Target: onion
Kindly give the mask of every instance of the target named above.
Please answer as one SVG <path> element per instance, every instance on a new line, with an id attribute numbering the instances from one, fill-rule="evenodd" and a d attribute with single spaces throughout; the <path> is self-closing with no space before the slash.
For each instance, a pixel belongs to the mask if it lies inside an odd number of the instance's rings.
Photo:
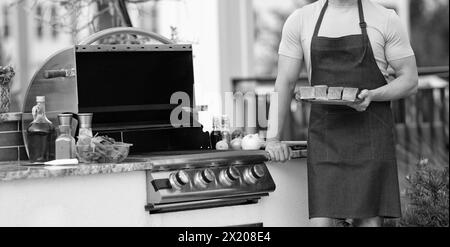
<path id="1" fill-rule="evenodd" d="M 234 150 L 241 150 L 242 148 L 241 144 L 242 142 L 242 138 L 238 137 L 240 138 L 236 138 L 231 141 L 231 148 Z"/>
<path id="2" fill-rule="evenodd" d="M 242 140 L 242 141 L 241 145 L 243 150 L 258 150 L 261 148 L 262 144 L 262 142 L 258 134 L 248 134 L 250 135 L 246 135 Z"/>
<path id="3" fill-rule="evenodd" d="M 228 150 L 229 148 L 229 146 L 226 140 L 223 140 L 216 143 L 216 150 Z"/>

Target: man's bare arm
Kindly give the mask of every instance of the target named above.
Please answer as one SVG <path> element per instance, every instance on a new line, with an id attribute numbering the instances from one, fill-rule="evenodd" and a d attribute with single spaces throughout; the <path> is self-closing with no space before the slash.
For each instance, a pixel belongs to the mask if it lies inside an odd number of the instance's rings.
<path id="1" fill-rule="evenodd" d="M 415 58 L 416 57 L 412 56 L 407 58 L 397 60 L 389 63 L 396 73 L 396 79 L 392 81 L 386 85 L 382 87 L 372 90 L 373 96 L 373 101 L 391 101 L 401 99 L 407 97 L 416 93 L 418 89 L 418 72 Z"/>
<path id="2" fill-rule="evenodd" d="M 275 91 L 278 95 L 278 104 L 271 104 L 270 108 L 269 121 L 267 136 L 269 142 L 266 148 L 266 150 L 270 153 L 272 160 L 279 161 L 284 161 L 289 159 L 289 151 L 287 147 L 279 143 L 282 129 L 282 126 L 284 126 L 285 120 L 289 111 L 295 88 L 296 83 L 299 77 L 302 60 L 280 55 L 278 65 L 278 73 L 275 85 Z M 279 109 L 275 109 L 276 106 Z"/>
<path id="3" fill-rule="evenodd" d="M 353 105 L 354 108 L 359 111 L 365 111 L 372 101 L 391 101 L 401 99 L 407 97 L 416 93 L 418 89 L 418 72 L 415 57 L 411 56 L 406 58 L 397 60 L 390 62 L 391 67 L 393 68 L 396 74 L 396 79 L 392 81 L 386 85 L 373 90 L 363 90 L 359 96 L 359 98 L 363 100 L 361 103 Z"/>

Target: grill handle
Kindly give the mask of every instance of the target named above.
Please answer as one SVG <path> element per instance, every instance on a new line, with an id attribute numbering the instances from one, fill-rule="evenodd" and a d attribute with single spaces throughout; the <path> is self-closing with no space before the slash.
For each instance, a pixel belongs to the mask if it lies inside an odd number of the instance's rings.
<path id="1" fill-rule="evenodd" d="M 286 144 L 289 147 L 294 149 L 305 148 L 307 147 L 307 141 L 281 141 L 282 144 Z M 268 142 L 263 142 L 263 143 L 262 147 L 265 148 L 267 143 Z"/>
<path id="2" fill-rule="evenodd" d="M 291 154 L 290 158 L 292 159 L 296 159 L 305 158 L 307 157 L 307 150 L 305 149 L 301 150 L 291 150 Z"/>
<path id="3" fill-rule="evenodd" d="M 291 159 L 295 159 L 306 158 L 307 156 L 307 141 L 281 141 L 281 143 L 286 144 L 291 150 Z M 266 142 L 263 143 L 263 148 L 265 148 L 266 144 Z M 267 152 L 267 156 L 270 160 L 269 156 L 270 157 L 268 153 Z"/>
<path id="4" fill-rule="evenodd" d="M 46 70 L 44 73 L 44 78 L 49 79 L 62 77 L 66 77 L 66 71 L 64 70 Z"/>

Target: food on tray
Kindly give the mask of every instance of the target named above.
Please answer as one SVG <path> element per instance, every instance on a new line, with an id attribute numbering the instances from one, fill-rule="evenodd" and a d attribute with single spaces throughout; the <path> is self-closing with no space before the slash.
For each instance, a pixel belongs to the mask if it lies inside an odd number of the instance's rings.
<path id="1" fill-rule="evenodd" d="M 344 88 L 343 91 L 342 96 L 342 100 L 347 101 L 353 102 L 356 101 L 357 97 L 358 97 L 359 89 L 357 88 Z"/>
<path id="2" fill-rule="evenodd" d="M 301 101 L 301 100 L 308 101 L 312 103 L 324 104 L 339 105 L 347 105 L 351 102 L 357 101 L 360 90 L 358 88 L 344 87 L 329 87 L 325 85 L 318 85 L 313 87 L 309 86 L 300 87 L 298 91 L 295 96 L 296 100 Z"/>
<path id="3" fill-rule="evenodd" d="M 105 136 L 97 136 L 92 138 L 89 145 L 77 145 L 77 156 L 80 162 L 85 163 L 118 163 L 122 161 L 127 157 L 129 153 L 129 149 L 132 144 L 117 142 L 112 138 Z"/>
<path id="4" fill-rule="evenodd" d="M 302 100 L 307 99 L 313 99 L 315 98 L 314 87 L 301 87 L 300 86 L 299 91 L 300 97 L 298 98 Z"/>
<path id="5" fill-rule="evenodd" d="M 342 87 L 329 87 L 328 90 L 328 94 L 327 96 L 328 100 L 341 100 L 342 98 L 342 93 L 344 88 Z"/>
<path id="6" fill-rule="evenodd" d="M 327 100 L 327 96 L 328 86 L 324 85 L 316 85 L 318 86 L 314 86 L 314 93 L 315 99 L 326 100 Z"/>

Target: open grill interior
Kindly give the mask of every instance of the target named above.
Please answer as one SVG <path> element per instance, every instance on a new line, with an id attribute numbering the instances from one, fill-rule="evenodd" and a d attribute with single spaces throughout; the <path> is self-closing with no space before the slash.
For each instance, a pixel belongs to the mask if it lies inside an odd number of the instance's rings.
<path id="1" fill-rule="evenodd" d="M 191 150 L 209 149 L 207 134 L 203 132 L 201 127 L 184 127 L 180 129 L 173 127 L 170 122 L 170 115 L 173 109 L 179 105 L 170 103 L 172 95 L 177 92 L 183 92 L 189 96 L 189 109 L 194 107 L 194 79 L 192 55 L 192 49 L 190 45 L 159 45 L 121 46 L 101 45 L 77 46 L 75 50 L 77 77 L 78 109 L 80 113 L 87 112 L 94 113 L 93 124 L 93 131 L 126 142 L 133 143 L 132 153 L 140 153 L 156 151 Z M 189 123 L 197 121 L 191 113 Z"/>

